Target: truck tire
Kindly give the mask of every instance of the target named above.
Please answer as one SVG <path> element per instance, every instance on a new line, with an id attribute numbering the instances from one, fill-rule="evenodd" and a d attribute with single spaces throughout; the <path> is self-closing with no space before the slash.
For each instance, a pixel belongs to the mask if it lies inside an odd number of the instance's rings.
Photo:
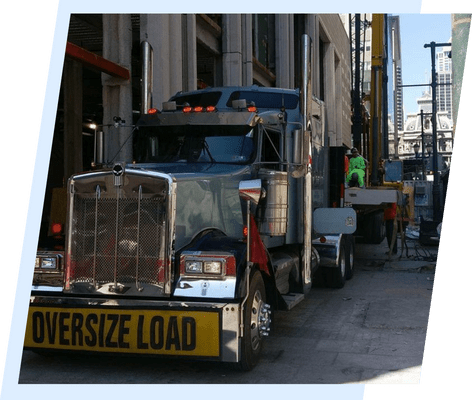
<path id="1" fill-rule="evenodd" d="M 382 211 L 378 211 L 369 215 L 368 222 L 366 228 L 366 243 L 375 244 L 380 244 L 384 239 L 386 234 L 386 230 L 385 225 L 384 216 Z"/>
<path id="2" fill-rule="evenodd" d="M 341 243 L 340 249 L 340 253 L 338 258 L 336 267 L 326 267 L 324 273 L 325 271 L 325 276 L 328 286 L 332 288 L 340 288 L 344 287 L 346 279 L 346 251 L 345 240 L 343 237 L 342 241 L 345 243 Z"/>
<path id="3" fill-rule="evenodd" d="M 241 345 L 241 360 L 238 365 L 240 370 L 245 371 L 249 371 L 258 363 L 262 350 L 263 330 L 268 329 L 270 321 L 269 314 L 267 308 L 265 286 L 260 272 L 257 270 L 252 273 L 250 280 L 249 295 L 245 306 L 244 315 L 244 334 Z"/>
<path id="4" fill-rule="evenodd" d="M 345 247 L 346 269 L 346 280 L 350 280 L 352 278 L 354 270 L 354 238 L 351 236 L 347 236 L 345 239 Z"/>

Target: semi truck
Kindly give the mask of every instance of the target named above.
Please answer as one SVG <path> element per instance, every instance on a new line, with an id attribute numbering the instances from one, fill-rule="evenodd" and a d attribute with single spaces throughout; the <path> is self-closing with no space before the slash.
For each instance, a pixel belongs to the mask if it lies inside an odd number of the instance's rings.
<path id="1" fill-rule="evenodd" d="M 301 47 L 302 65 L 300 89 L 284 89 L 253 86 L 209 88 L 175 95 L 158 110 L 153 108 L 140 116 L 133 130 L 134 162 L 115 161 L 107 167 L 73 175 L 67 184 L 67 210 L 64 251 L 38 252 L 35 273 L 53 276 L 55 284 L 46 281 L 34 286 L 31 295 L 24 345 L 29 350 L 149 355 L 228 362 L 243 370 L 251 370 L 260 359 L 264 338 L 270 334 L 274 310 L 290 310 L 309 293 L 316 273 L 322 271 L 328 285 L 339 289 L 352 277 L 354 264 L 354 238 L 357 217 L 354 207 L 330 207 L 331 164 L 333 154 L 341 155 L 336 162 L 343 169 L 345 152 L 333 152 L 328 145 L 324 103 L 313 96 L 311 77 L 311 39 L 304 34 Z"/>

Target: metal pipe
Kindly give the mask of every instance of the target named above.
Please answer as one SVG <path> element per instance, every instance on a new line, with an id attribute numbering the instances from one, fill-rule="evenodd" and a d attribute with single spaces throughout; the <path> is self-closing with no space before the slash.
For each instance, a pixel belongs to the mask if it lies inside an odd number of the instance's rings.
<path id="1" fill-rule="evenodd" d="M 432 77 L 431 87 L 432 89 L 432 130 L 433 152 L 433 167 L 434 177 L 432 194 L 433 194 L 433 221 L 439 221 L 441 217 L 440 214 L 440 196 L 439 179 L 438 162 L 437 155 L 438 157 L 437 144 L 437 122 L 436 118 L 437 114 L 437 105 L 436 90 L 437 84 L 435 60 L 436 56 L 436 47 L 441 47 L 450 46 L 452 43 L 440 43 L 432 42 L 429 44 L 425 44 L 423 48 L 431 48 Z"/>
<path id="2" fill-rule="evenodd" d="M 118 246 L 119 224 L 119 216 L 120 194 L 120 189 L 116 188 L 116 204 L 115 225 L 115 244 L 114 265 L 114 285 L 113 287 L 116 291 L 117 287 L 117 279 L 118 257 Z"/>
<path id="3" fill-rule="evenodd" d="M 311 128 L 309 125 L 309 108 L 308 104 L 312 102 L 312 96 L 311 57 L 311 38 L 306 34 L 302 36 L 302 86 L 300 95 L 303 126 L 303 158 L 302 162 L 306 165 L 306 172 L 304 181 L 303 218 L 304 252 L 302 261 L 304 272 L 304 285 L 309 285 L 311 282 L 311 251 L 312 245 L 311 241 L 312 221 L 312 187 L 311 164 L 312 151 L 311 146 Z"/>
<path id="4" fill-rule="evenodd" d="M 153 78 L 153 51 L 152 47 L 149 42 L 145 41 L 141 42 L 142 60 L 142 71 L 141 94 L 142 99 L 141 114 L 147 114 L 149 109 L 152 108 L 152 100 Z"/>
<path id="5" fill-rule="evenodd" d="M 424 150 L 425 149 L 424 134 L 424 112 L 422 109 L 420 113 L 421 115 L 421 131 L 422 151 L 422 170 L 423 180 L 426 180 L 425 162 Z"/>
<path id="6" fill-rule="evenodd" d="M 360 14 L 355 14 L 355 53 L 354 86 L 353 110 L 354 109 L 352 132 L 353 130 L 353 141 L 355 147 L 359 147 L 361 140 L 362 125 L 361 96 L 361 89 L 360 85 L 361 81 L 360 74 L 361 69 L 360 58 L 360 32 L 361 28 L 360 21 Z"/>
<path id="7" fill-rule="evenodd" d="M 247 215 L 246 219 L 247 227 L 247 243 L 246 266 L 245 272 L 246 286 L 246 291 L 245 296 L 241 304 L 240 317 L 240 336 L 243 337 L 244 335 L 244 313 L 247 300 L 249 296 L 250 286 L 250 273 L 252 265 L 250 259 L 250 244 L 251 240 L 250 215 L 251 202 L 248 198 L 247 203 Z"/>
<path id="8" fill-rule="evenodd" d="M 104 132 L 102 131 L 95 131 L 94 155 L 94 161 L 96 165 L 105 163 L 104 162 Z"/>
<path id="9" fill-rule="evenodd" d="M 94 242 L 94 246 L 93 267 L 93 273 L 92 282 L 94 287 L 96 287 L 96 264 L 97 248 L 98 226 L 98 202 L 100 198 L 101 191 L 100 190 L 100 186 L 98 185 L 96 186 L 95 207 L 95 223 Z"/>
<path id="10" fill-rule="evenodd" d="M 370 171 L 372 178 L 372 184 L 377 185 L 378 183 L 378 176 L 377 172 L 378 168 L 378 160 L 379 154 L 378 150 L 379 142 L 380 115 L 379 110 L 381 105 L 379 96 L 380 88 L 380 70 L 378 66 L 374 66 L 373 69 L 373 79 L 372 86 L 373 90 L 372 105 L 373 114 L 372 121 L 372 134 L 371 141 L 372 139 L 371 152 L 371 161 L 370 159 L 371 167 Z"/>
<path id="11" fill-rule="evenodd" d="M 142 185 L 139 185 L 138 198 L 138 212 L 137 210 L 138 217 L 137 224 L 136 255 L 136 288 L 139 292 L 140 291 L 142 290 L 139 285 L 138 279 L 139 273 L 139 260 L 140 238 L 140 221 L 141 209 L 142 189 Z"/>

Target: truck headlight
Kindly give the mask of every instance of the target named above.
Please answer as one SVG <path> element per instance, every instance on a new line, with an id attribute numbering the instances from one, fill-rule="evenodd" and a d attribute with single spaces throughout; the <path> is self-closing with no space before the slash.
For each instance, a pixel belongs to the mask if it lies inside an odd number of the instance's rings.
<path id="1" fill-rule="evenodd" d="M 39 268 L 48 269 L 56 269 L 57 264 L 56 262 L 56 258 L 48 257 L 46 258 L 40 258 L 40 264 Z"/>
<path id="2" fill-rule="evenodd" d="M 204 278 L 213 279 L 225 279 L 230 276 L 235 278 L 236 274 L 236 260 L 234 255 L 226 252 L 184 251 L 180 256 L 180 275 L 193 279 L 200 279 Z"/>
<path id="3" fill-rule="evenodd" d="M 42 269 L 49 270 L 61 270 L 61 262 L 63 255 L 59 252 L 55 253 L 41 252 L 41 251 L 37 253 L 35 261 L 35 269 L 38 270 Z"/>
<path id="4" fill-rule="evenodd" d="M 222 272 L 222 262 L 220 261 L 206 261 L 205 260 L 203 269 L 204 273 L 213 274 L 221 274 Z"/>
<path id="5" fill-rule="evenodd" d="M 188 273 L 202 273 L 203 267 L 202 269 L 203 265 L 202 261 L 191 260 L 187 260 L 185 263 L 185 272 Z"/>

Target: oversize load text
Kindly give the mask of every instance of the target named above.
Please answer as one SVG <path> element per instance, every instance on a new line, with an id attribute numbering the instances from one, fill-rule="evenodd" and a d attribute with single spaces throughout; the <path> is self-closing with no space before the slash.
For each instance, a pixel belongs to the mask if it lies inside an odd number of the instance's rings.
<path id="1" fill-rule="evenodd" d="M 76 349 L 102 351 L 129 351 L 165 353 L 174 354 L 194 353 L 201 342 L 199 335 L 207 335 L 209 327 L 213 332 L 212 337 L 218 330 L 218 320 L 215 313 L 209 315 L 214 318 L 204 318 L 205 326 L 200 330 L 198 326 L 198 313 L 194 315 L 180 315 L 174 312 L 161 313 L 145 312 L 113 312 L 109 311 L 102 313 L 98 311 L 76 312 L 69 310 L 30 309 L 25 345 L 33 347 Z M 205 353 L 210 349 L 205 345 L 204 355 L 216 355 Z M 214 328 L 207 326 L 211 321 L 215 323 Z"/>

